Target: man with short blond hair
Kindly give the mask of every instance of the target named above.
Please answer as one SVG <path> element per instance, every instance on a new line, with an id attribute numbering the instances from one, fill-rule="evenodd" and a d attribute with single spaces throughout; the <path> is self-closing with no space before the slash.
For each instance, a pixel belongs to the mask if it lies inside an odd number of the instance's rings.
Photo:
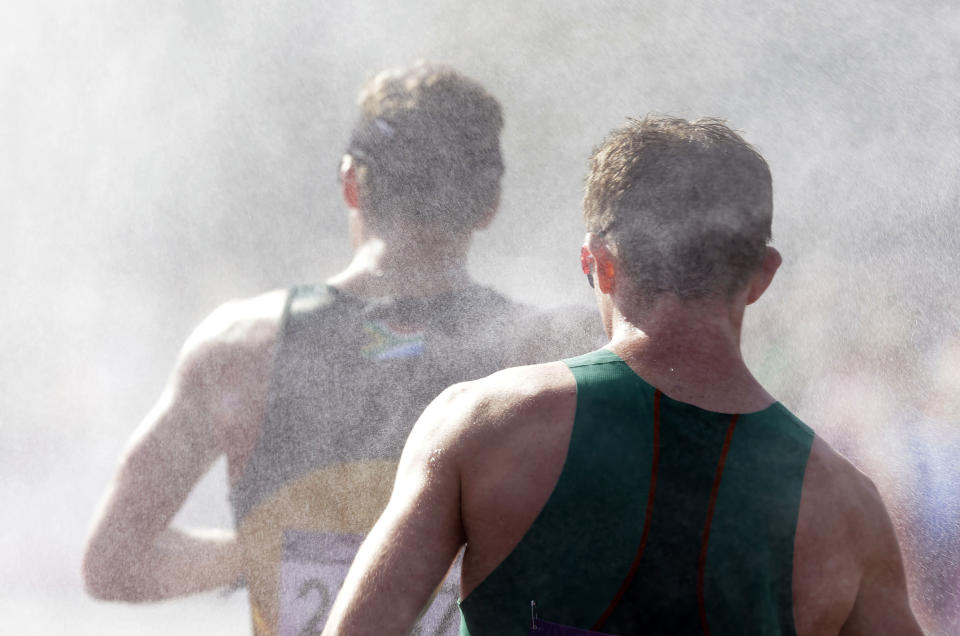
<path id="1" fill-rule="evenodd" d="M 497 210 L 503 166 L 499 143 L 503 122 L 500 104 L 480 84 L 448 66 L 424 62 L 376 74 L 361 90 L 361 114 L 339 167 L 354 257 L 344 270 L 323 283 L 303 285 L 223 305 L 188 339 L 165 391 L 130 443 L 88 542 L 84 563 L 86 589 L 97 598 L 138 602 L 171 597 L 242 582 L 249 590 L 253 629 L 257 635 L 318 633 L 358 546 L 386 504 L 402 446 L 419 412 L 448 384 L 484 376 L 517 360 L 548 360 L 564 350 L 550 335 L 531 332 L 536 325 L 555 326 L 557 321 L 533 319 L 534 312 L 471 280 L 466 263 L 472 234 L 489 224 Z M 211 462 L 226 455 L 237 533 L 200 534 L 173 528 L 169 522 Z M 421 633 L 448 634 L 458 626 L 455 585 L 443 588 L 433 610 L 420 624 Z M 569 335 L 591 340 L 592 334 L 571 318 Z"/>
<path id="2" fill-rule="evenodd" d="M 564 361 L 504 370 L 485 379 L 450 387 L 425 410 L 406 445 L 390 502 L 360 551 L 333 610 L 326 634 L 401 634 L 410 626 L 459 548 L 465 544 L 461 582 L 461 634 L 503 636 L 528 634 L 919 634 L 909 605 L 900 554 L 889 518 L 873 484 L 772 397 L 751 374 L 740 353 L 740 335 L 745 309 L 765 292 L 782 260 L 769 244 L 772 209 L 771 173 L 761 155 L 718 119 L 692 121 L 651 116 L 615 130 L 593 154 L 584 205 L 587 236 L 580 255 L 610 341 L 603 349 Z"/>

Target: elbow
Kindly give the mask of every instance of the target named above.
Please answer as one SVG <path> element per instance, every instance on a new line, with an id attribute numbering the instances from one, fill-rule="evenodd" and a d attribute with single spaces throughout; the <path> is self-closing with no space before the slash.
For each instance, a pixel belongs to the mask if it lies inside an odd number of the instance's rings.
<path id="1" fill-rule="evenodd" d="M 84 556 L 82 568 L 82 576 L 84 589 L 87 594 L 95 599 L 105 601 L 128 601 L 127 594 L 124 593 L 123 586 L 117 584 L 118 578 L 108 563 L 92 549 L 89 546 Z"/>
<path id="2" fill-rule="evenodd" d="M 82 569 L 83 586 L 86 593 L 93 598 L 101 601 L 134 603 L 152 600 L 145 592 L 142 585 L 138 584 L 135 574 L 136 566 L 126 562 L 112 551 L 91 541 L 88 545 L 83 558 Z"/>
<path id="3" fill-rule="evenodd" d="M 96 576 L 92 576 L 85 570 L 83 580 L 85 592 L 91 597 L 97 600 L 112 602 L 129 602 L 130 600 L 122 591 L 115 586 L 112 586 L 108 580 Z"/>
<path id="4" fill-rule="evenodd" d="M 104 567 L 94 559 L 91 559 L 89 553 L 84 558 L 82 569 L 83 586 L 86 593 L 95 599 L 105 601 L 122 601 L 126 600 L 118 587 L 114 583 L 114 579 Z"/>

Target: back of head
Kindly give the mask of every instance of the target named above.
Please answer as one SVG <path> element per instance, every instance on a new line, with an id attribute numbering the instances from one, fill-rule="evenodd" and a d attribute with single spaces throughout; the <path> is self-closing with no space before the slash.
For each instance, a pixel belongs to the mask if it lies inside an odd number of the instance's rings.
<path id="1" fill-rule="evenodd" d="M 362 88 L 359 100 L 363 116 L 353 132 L 347 152 L 357 160 L 362 202 L 373 222 L 410 224 L 425 229 L 460 232 L 473 230 L 496 207 L 503 168 L 499 138 L 504 123 L 500 105 L 481 85 L 450 67 L 419 61 L 410 67 L 386 70 L 371 78 Z"/>
<path id="2" fill-rule="evenodd" d="M 719 119 L 687 120 L 649 115 L 644 120 L 630 120 L 627 125 L 612 132 L 593 153 L 584 202 L 584 214 L 587 230 L 602 236 L 614 250 L 624 270 L 645 300 L 669 291 L 684 300 L 729 297 L 743 286 L 761 263 L 771 236 L 772 190 L 770 171 L 763 157 Z"/>

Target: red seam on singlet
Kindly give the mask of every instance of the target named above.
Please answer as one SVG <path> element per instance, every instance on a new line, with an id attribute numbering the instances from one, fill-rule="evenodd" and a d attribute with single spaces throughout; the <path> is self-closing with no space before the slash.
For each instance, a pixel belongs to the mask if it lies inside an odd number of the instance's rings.
<path id="1" fill-rule="evenodd" d="M 706 522 L 704 530 L 701 550 L 698 567 L 697 595 L 700 618 L 704 634 L 708 636 L 710 633 L 706 613 L 704 594 L 704 585 L 705 569 L 709 540 L 710 528 L 724 468 L 725 461 L 732 439 L 738 416 L 733 415 L 729 424 L 719 460 L 710 498 Z"/>
<path id="2" fill-rule="evenodd" d="M 652 515 L 657 475 L 660 446 L 659 442 L 660 434 L 660 404 L 661 392 L 656 390 L 654 396 L 653 419 L 653 447 L 651 476 L 642 535 L 637 553 L 629 571 L 618 591 L 605 611 L 591 629 L 596 631 L 605 623 L 619 603 L 630 584 L 636 573 L 647 541 Z"/>

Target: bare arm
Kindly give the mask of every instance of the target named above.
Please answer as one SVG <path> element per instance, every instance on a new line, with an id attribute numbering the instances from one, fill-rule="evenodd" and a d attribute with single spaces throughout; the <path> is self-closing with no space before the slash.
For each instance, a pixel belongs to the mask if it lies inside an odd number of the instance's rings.
<path id="1" fill-rule="evenodd" d="M 909 605 L 900 551 L 885 507 L 873 483 L 820 437 L 816 437 L 807 463 L 798 519 L 794 555 L 793 595 L 796 631 L 799 636 L 827 634 L 920 634 Z"/>
<path id="2" fill-rule="evenodd" d="M 239 577 L 240 561 L 232 530 L 183 531 L 168 526 L 193 487 L 224 450 L 220 430 L 238 418 L 256 417 L 248 402 L 239 408 L 226 407 L 225 398 L 240 391 L 252 396 L 260 389 L 263 361 L 271 358 L 273 342 L 249 342 L 258 337 L 248 326 L 229 319 L 237 306 L 229 305 L 215 313 L 189 338 L 164 392 L 134 434 L 104 500 L 87 543 L 83 566 L 84 583 L 89 594 L 104 600 L 149 601 L 192 593 L 231 584 Z"/>
<path id="3" fill-rule="evenodd" d="M 453 434 L 472 417 L 468 385 L 458 385 L 445 390 L 425 411 L 414 427 L 401 458 L 390 502 L 359 551 L 331 612 L 323 634 L 407 634 L 441 581 L 464 540 L 460 514 L 460 480 Z"/>
<path id="4" fill-rule="evenodd" d="M 844 635 L 874 635 L 887 634 L 901 636 L 918 635 L 922 632 L 910 607 L 901 553 L 890 518 L 874 485 L 864 478 L 862 509 L 859 522 L 863 551 L 861 558 L 862 576 L 853 609 L 840 633 Z"/>

